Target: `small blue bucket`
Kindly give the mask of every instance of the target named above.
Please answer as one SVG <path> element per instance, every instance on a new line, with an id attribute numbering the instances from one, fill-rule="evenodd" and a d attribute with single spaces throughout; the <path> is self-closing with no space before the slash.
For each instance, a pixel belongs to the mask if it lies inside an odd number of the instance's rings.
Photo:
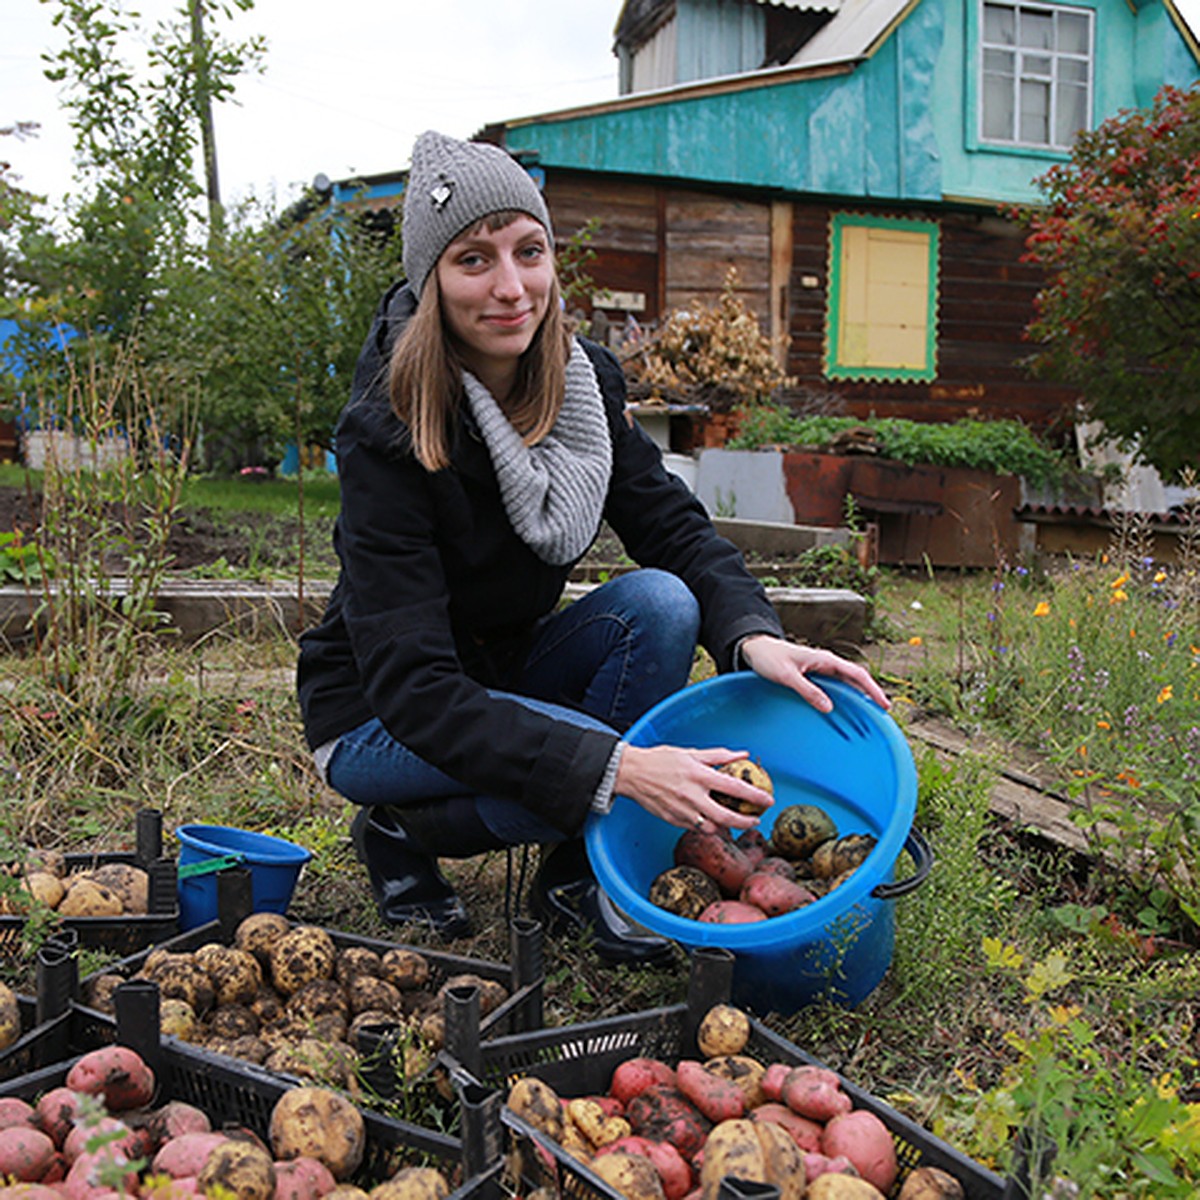
<path id="1" fill-rule="evenodd" d="M 733 1000 L 754 1012 L 789 1014 L 821 998 L 851 1007 L 861 1002 L 879 983 L 891 963 L 894 940 L 894 899 L 918 887 L 933 866 L 928 844 L 912 827 L 918 793 L 912 754 L 898 726 L 886 712 L 855 689 L 836 680 L 812 676 L 834 701 L 833 711 L 823 715 L 790 690 L 741 671 L 694 684 L 670 696 L 642 716 L 625 735 L 629 744 L 744 749 L 771 775 L 776 801 L 759 822 L 768 837 L 777 812 L 794 803 L 816 804 L 829 812 L 841 834 L 866 833 L 878 839 L 870 855 L 844 883 L 827 895 L 793 913 L 748 924 L 708 924 L 677 916 L 651 904 L 647 896 L 655 876 L 673 865 L 674 846 L 683 831 L 650 814 L 628 797 L 617 796 L 609 813 L 590 817 L 584 831 L 588 854 L 598 880 L 613 902 L 634 920 L 690 950 L 703 945 L 722 946 L 735 954 Z M 893 882 L 896 859 L 907 849 L 917 870 L 902 882 Z"/>
<path id="2" fill-rule="evenodd" d="M 286 912 L 302 867 L 313 857 L 308 850 L 278 837 L 231 827 L 187 823 L 174 831 L 180 844 L 178 887 L 181 931 L 186 931 L 217 918 L 217 872 L 227 866 L 241 863 L 250 868 L 253 911 Z"/>

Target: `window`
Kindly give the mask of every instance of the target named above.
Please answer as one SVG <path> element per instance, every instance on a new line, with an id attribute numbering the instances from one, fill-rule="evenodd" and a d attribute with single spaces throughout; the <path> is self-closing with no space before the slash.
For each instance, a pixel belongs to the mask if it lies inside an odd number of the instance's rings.
<path id="1" fill-rule="evenodd" d="M 1090 124 L 1092 65 L 1092 11 L 1055 5 L 1007 3 L 984 0 L 982 7 L 980 137 L 986 142 L 1068 150 L 1076 134 Z"/>
<path id="2" fill-rule="evenodd" d="M 826 374 L 831 378 L 928 380 L 936 374 L 935 329 L 938 228 L 933 222 L 835 214 L 831 234 L 831 260 Z"/>

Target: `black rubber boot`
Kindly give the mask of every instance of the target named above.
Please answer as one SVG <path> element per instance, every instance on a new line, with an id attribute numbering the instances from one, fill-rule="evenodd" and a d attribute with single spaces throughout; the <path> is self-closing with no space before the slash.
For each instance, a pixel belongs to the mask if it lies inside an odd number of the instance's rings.
<path id="1" fill-rule="evenodd" d="M 351 837 L 357 856 L 367 869 L 371 887 L 381 918 L 392 925 L 419 924 L 430 928 L 445 940 L 467 936 L 472 932 L 471 920 L 452 886 L 439 870 L 436 860 L 395 818 L 404 810 L 374 806 L 360 808 L 351 825 Z"/>
<path id="2" fill-rule="evenodd" d="M 555 846 L 545 855 L 533 882 L 531 900 L 534 912 L 548 933 L 559 935 L 589 932 L 596 953 L 603 961 L 616 965 L 666 964 L 673 959 L 673 942 L 639 927 L 618 910 L 600 887 L 591 869 L 582 839 L 574 839 Z"/>

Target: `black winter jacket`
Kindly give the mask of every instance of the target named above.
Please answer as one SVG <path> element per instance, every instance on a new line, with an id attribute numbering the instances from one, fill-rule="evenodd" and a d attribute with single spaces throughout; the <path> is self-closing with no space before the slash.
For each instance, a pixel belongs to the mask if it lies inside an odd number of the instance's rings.
<path id="1" fill-rule="evenodd" d="M 534 624 L 557 606 L 573 565 L 547 565 L 515 535 L 507 517 L 486 447 L 464 406 L 454 435 L 450 467 L 430 474 L 411 454 L 406 428 L 389 406 L 386 378 L 391 345 L 414 308 L 410 291 L 400 284 L 385 295 L 359 359 L 351 396 L 335 431 L 342 506 L 333 535 L 342 570 L 322 621 L 301 637 L 297 684 L 307 740 L 313 749 L 376 715 L 397 740 L 474 792 L 517 800 L 569 835 L 580 829 L 619 734 L 586 730 L 488 695 L 487 688 L 512 690 Z M 781 633 L 779 621 L 759 583 L 746 571 L 736 547 L 716 534 L 703 508 L 683 482 L 665 469 L 658 446 L 625 415 L 625 380 L 611 353 L 583 340 L 598 377 L 610 425 L 614 464 L 603 516 L 635 563 L 668 569 L 686 582 L 702 606 L 701 640 L 721 670 L 729 670 L 736 641 L 752 633 Z"/>

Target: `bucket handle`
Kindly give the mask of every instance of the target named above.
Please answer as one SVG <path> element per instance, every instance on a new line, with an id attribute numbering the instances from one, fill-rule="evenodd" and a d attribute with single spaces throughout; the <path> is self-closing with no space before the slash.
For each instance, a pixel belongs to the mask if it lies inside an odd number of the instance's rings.
<path id="1" fill-rule="evenodd" d="M 895 899 L 911 893 L 924 883 L 931 871 L 935 861 L 935 857 L 929 842 L 919 830 L 911 828 L 902 848 L 912 857 L 915 869 L 913 874 L 899 881 L 879 884 L 869 893 L 873 897 L 886 900 Z"/>
<path id="2" fill-rule="evenodd" d="M 186 879 L 223 870 L 229 867 L 238 865 L 245 861 L 245 854 L 235 852 L 221 856 L 184 865 L 178 867 L 177 874 L 178 879 Z"/>

